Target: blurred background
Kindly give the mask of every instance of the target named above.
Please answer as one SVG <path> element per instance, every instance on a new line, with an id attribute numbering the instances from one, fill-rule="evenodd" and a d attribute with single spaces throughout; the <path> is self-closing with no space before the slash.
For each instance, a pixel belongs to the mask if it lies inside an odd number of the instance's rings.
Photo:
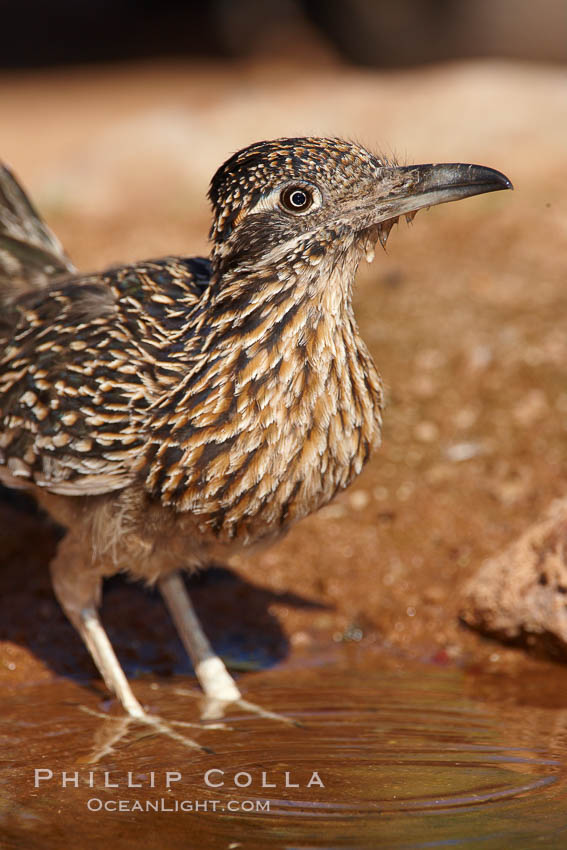
<path id="1" fill-rule="evenodd" d="M 177 252 L 190 255 L 206 253 L 209 211 L 206 193 L 213 171 L 236 149 L 262 138 L 307 134 L 344 136 L 405 162 L 457 161 L 482 163 L 506 172 L 517 191 L 484 196 L 419 214 L 413 227 L 400 226 L 373 265 L 359 270 L 356 308 L 362 331 L 389 389 L 383 446 L 356 484 L 326 509 L 299 525 L 279 547 L 239 563 L 239 610 L 233 582 L 194 592 L 211 636 L 245 634 L 279 658 L 294 649 L 350 640 L 399 649 L 416 657 L 460 664 L 484 654 L 491 664 L 517 663 L 459 625 L 461 589 L 483 562 L 524 531 L 563 490 L 567 464 L 567 337 L 559 320 L 566 310 L 565 261 L 567 242 L 567 6 L 564 0 L 259 0 L 196 2 L 144 0 L 57 0 L 11 3 L 0 2 L 3 36 L 0 54 L 0 156 L 12 166 L 80 269 L 97 269 L 109 264 Z M 67 662 L 74 645 L 77 665 L 88 665 L 85 652 L 52 599 L 45 563 L 55 544 L 52 529 L 30 525 L 6 501 L 0 507 L 1 617 L 9 637 L 39 634 L 46 648 L 60 641 Z M 140 628 L 141 592 L 126 586 L 115 594 L 116 644 L 127 652 Z M 8 644 L 12 678 L 41 663 L 16 645 Z M 41 631 L 30 592 L 41 597 Z M 159 607 L 156 635 L 164 634 L 166 616 Z"/>
<path id="2" fill-rule="evenodd" d="M 24 0 L 18 4 L 4 3 L 2 11 L 4 29 L 15 36 L 4 42 L 1 61 L 5 67 L 35 67 L 107 61 L 125 61 L 142 57 L 210 57 L 232 59 L 280 54 L 304 58 L 313 48 L 328 49 L 348 62 L 377 67 L 400 67 L 467 57 L 490 56 L 561 62 L 566 58 L 566 8 L 562 0 L 474 0 L 265 0 L 210 0 L 206 3 L 189 0 L 92 0 L 79 4 L 70 0 L 52 0 L 46 3 Z"/>

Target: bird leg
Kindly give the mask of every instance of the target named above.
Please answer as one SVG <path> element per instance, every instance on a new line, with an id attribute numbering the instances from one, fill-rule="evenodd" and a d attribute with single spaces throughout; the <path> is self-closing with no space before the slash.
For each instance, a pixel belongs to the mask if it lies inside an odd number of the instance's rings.
<path id="1" fill-rule="evenodd" d="M 169 610 L 181 640 L 191 659 L 197 677 L 207 698 L 202 719 L 217 719 L 223 716 L 225 706 L 234 702 L 242 709 L 250 711 L 260 716 L 297 726 L 302 724 L 243 699 L 237 686 L 222 660 L 214 651 L 201 626 L 184 583 L 179 572 L 174 572 L 158 580 L 159 589 Z M 177 689 L 177 693 L 191 695 L 186 689 Z"/>
<path id="2" fill-rule="evenodd" d="M 102 579 L 95 566 L 86 567 L 84 561 L 84 543 L 75 535 L 69 532 L 60 545 L 56 556 L 50 564 L 52 583 L 55 594 L 65 613 L 81 636 L 108 689 L 117 696 L 127 713 L 132 717 L 137 719 L 146 717 L 146 713 L 134 695 L 117 658 L 99 617 L 97 609 L 100 603 L 102 588 Z"/>
<path id="3" fill-rule="evenodd" d="M 235 682 L 221 659 L 214 651 L 201 626 L 180 573 L 174 572 L 160 579 L 158 583 L 160 591 L 169 610 L 181 640 L 190 657 L 197 677 L 206 696 L 210 699 L 228 703 L 240 700 L 241 694 Z"/>
<path id="4" fill-rule="evenodd" d="M 84 543 L 71 533 L 61 543 L 57 554 L 50 566 L 53 587 L 55 594 L 65 613 L 81 636 L 108 689 L 117 696 L 128 716 L 125 720 L 143 723 L 154 732 L 160 733 L 188 747 L 201 750 L 208 750 L 193 740 L 175 731 L 171 726 L 200 726 L 189 722 L 169 721 L 146 712 L 135 696 L 122 669 L 99 617 L 97 609 L 101 596 L 102 580 L 94 565 L 84 568 Z M 129 723 L 125 723 L 112 738 L 112 743 L 106 744 L 98 750 L 91 760 L 96 761 L 109 752 L 116 740 L 125 736 Z M 90 711 L 94 715 L 108 719 L 107 715 Z"/>
<path id="5" fill-rule="evenodd" d="M 117 696 L 127 713 L 133 718 L 142 719 L 146 718 L 146 713 L 133 693 L 101 622 L 97 610 L 91 607 L 81 609 L 78 622 L 73 621 L 85 643 L 108 689 Z"/>

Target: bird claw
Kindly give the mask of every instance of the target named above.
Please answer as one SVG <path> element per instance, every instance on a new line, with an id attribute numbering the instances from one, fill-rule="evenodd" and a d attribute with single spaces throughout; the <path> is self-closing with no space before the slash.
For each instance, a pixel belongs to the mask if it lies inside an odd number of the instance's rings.
<path id="1" fill-rule="evenodd" d="M 304 728 L 304 724 L 299 721 L 286 716 L 279 713 L 268 710 L 256 704 L 240 698 L 236 703 L 242 710 L 251 712 L 261 717 L 281 722 L 287 725 L 299 728 Z"/>
<path id="2" fill-rule="evenodd" d="M 217 720 L 225 716 L 225 712 L 230 707 L 236 707 L 245 712 L 249 712 L 263 718 L 278 721 L 290 726 L 299 727 L 305 726 L 301 722 L 290 718 L 284 715 L 268 710 L 257 704 L 244 699 L 241 697 L 234 700 L 223 700 L 215 697 L 207 696 L 204 697 L 194 691 L 183 688 L 176 688 L 174 693 L 184 696 L 198 697 L 202 700 L 201 711 L 201 720 L 207 723 L 207 728 L 214 728 L 216 727 L 208 722 L 212 720 Z"/>
<path id="3" fill-rule="evenodd" d="M 124 742 L 131 732 L 131 727 L 137 724 L 146 727 L 133 736 L 133 740 L 138 740 L 151 735 L 160 734 L 186 747 L 210 754 L 215 751 L 176 731 L 173 727 L 194 728 L 204 729 L 203 724 L 184 721 L 167 720 L 157 715 L 152 715 L 145 712 L 138 716 L 126 715 L 117 718 L 84 706 L 79 706 L 80 710 L 90 715 L 106 721 L 95 733 L 95 746 L 86 761 L 88 763 L 96 763 L 105 757 L 112 754 L 119 743 Z M 207 724 L 207 728 L 226 730 L 231 728 L 223 723 Z M 129 746 L 130 741 L 124 744 Z"/>

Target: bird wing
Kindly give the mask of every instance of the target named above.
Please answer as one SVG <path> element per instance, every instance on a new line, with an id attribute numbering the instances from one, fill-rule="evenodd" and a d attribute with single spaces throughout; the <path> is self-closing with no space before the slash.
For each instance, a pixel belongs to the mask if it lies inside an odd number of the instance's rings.
<path id="1" fill-rule="evenodd" d="M 176 380 L 183 367 L 180 354 L 187 345 L 189 316 L 197 309 L 208 282 L 210 269 L 207 260 L 168 258 L 109 270 L 103 274 L 66 280 L 37 291 L 29 292 L 12 303 L 13 325 L 11 334 L 0 348 L 0 476 L 11 486 L 39 485 L 51 492 L 66 495 L 95 495 L 120 489 L 133 482 L 146 442 L 148 408 L 165 388 Z"/>

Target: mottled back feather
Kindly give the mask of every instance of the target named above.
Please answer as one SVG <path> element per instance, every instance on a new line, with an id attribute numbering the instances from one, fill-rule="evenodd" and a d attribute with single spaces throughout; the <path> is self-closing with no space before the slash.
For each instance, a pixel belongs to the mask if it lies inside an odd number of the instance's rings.
<path id="1" fill-rule="evenodd" d="M 63 495 L 99 494 L 124 487 L 134 480 L 133 468 L 147 439 L 144 412 L 169 380 L 168 351 L 175 357 L 175 338 L 185 326 L 187 315 L 199 302 L 208 280 L 209 266 L 205 259 L 166 258 L 111 270 L 103 274 L 68 279 L 18 297 L 9 308 L 12 319 L 11 337 L 0 351 L 0 460 L 16 485 L 25 486 L 31 482 Z"/>

